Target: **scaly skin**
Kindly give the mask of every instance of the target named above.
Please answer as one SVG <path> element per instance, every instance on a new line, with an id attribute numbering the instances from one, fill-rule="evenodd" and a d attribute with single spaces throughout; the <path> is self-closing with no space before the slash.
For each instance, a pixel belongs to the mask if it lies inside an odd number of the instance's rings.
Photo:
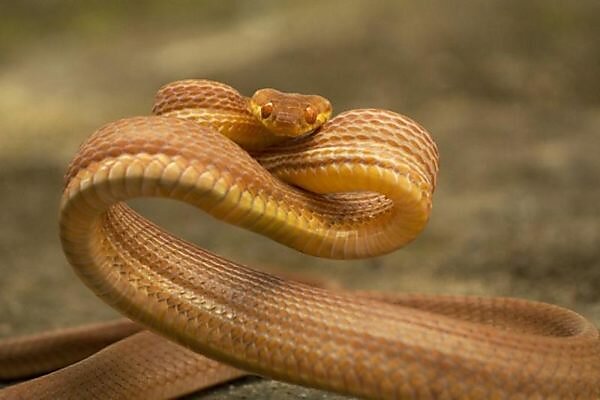
<path id="1" fill-rule="evenodd" d="M 181 81 L 160 89 L 154 111 L 161 116 L 129 118 L 105 125 L 86 141 L 71 164 L 61 205 L 60 224 L 64 252 L 81 278 L 96 294 L 130 318 L 195 351 L 239 369 L 285 381 L 373 399 L 468 399 L 597 398 L 600 394 L 600 342 L 597 329 L 579 315 L 552 305 L 515 299 L 362 294 L 331 291 L 277 278 L 226 260 L 169 235 L 124 205 L 123 200 L 142 196 L 165 197 L 186 202 L 203 209 L 218 218 L 262 234 L 307 254 L 337 258 L 366 257 L 390 252 L 413 240 L 428 220 L 438 167 L 436 146 L 423 128 L 409 119 L 389 111 L 371 109 L 346 111 L 322 125 L 315 133 L 260 150 L 261 145 L 275 143 L 260 121 L 252 121 L 247 100 L 229 86 L 209 81 Z M 218 132 L 234 137 L 252 135 L 247 142 L 256 159 Z"/>

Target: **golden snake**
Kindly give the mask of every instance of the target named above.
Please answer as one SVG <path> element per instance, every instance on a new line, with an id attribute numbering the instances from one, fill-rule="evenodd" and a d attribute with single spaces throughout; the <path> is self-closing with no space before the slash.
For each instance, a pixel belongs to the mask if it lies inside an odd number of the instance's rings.
<path id="1" fill-rule="evenodd" d="M 413 240 L 428 220 L 438 167 L 438 151 L 429 134 L 413 120 L 390 111 L 375 109 L 350 110 L 330 119 L 331 104 L 321 97 L 260 90 L 249 100 L 227 85 L 205 80 L 187 80 L 166 85 L 158 92 L 153 111 L 157 116 L 122 119 L 99 128 L 81 147 L 68 169 L 60 214 L 60 231 L 65 254 L 85 283 L 106 302 L 153 331 L 222 363 L 214 362 L 145 331 L 130 321 L 6 341 L 0 345 L 0 377 L 13 377 L 66 365 L 120 338 L 132 335 L 74 366 L 0 392 L 0 398 L 79 398 L 99 393 L 101 398 L 150 398 L 171 397 L 246 374 L 242 370 L 280 380 L 371 399 L 589 399 L 600 398 L 600 342 L 597 328 L 579 315 L 553 305 L 506 298 L 368 294 L 331 291 L 271 276 L 226 260 L 176 238 L 139 216 L 122 202 L 140 196 L 166 197 L 190 203 L 225 221 L 247 228 L 307 254 L 336 258 L 366 257 L 390 252 Z M 78 348 L 68 345 L 79 339 Z"/>

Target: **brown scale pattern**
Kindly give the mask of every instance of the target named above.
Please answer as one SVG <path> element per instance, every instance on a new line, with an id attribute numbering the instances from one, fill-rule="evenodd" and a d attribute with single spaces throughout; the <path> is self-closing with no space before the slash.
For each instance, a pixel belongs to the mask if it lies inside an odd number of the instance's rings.
<path id="1" fill-rule="evenodd" d="M 205 387 L 210 386 L 246 375 L 246 373 L 211 360 L 146 331 L 134 335 L 102 349 L 93 356 L 70 366 L 47 375 L 8 388 L 0 392 L 0 399 L 13 400 L 35 400 L 124 399 L 165 399 L 184 395 Z"/>
<path id="2" fill-rule="evenodd" d="M 153 114 L 160 115 L 165 114 L 171 111 L 182 110 L 188 108 L 201 108 L 225 111 L 231 111 L 243 113 L 247 110 L 247 99 L 241 95 L 238 91 L 228 85 L 213 81 L 205 80 L 182 80 L 174 82 L 168 84 L 159 89 L 155 97 L 154 105 L 152 110 Z"/>
<path id="3" fill-rule="evenodd" d="M 84 282 L 102 298 L 130 318 L 183 345 L 235 368 L 208 361 L 149 333 L 135 335 L 60 373 L 7 390 L 2 395 L 89 393 L 89 397 L 125 393 L 125 397 L 172 396 L 242 375 L 238 368 L 277 379 L 372 399 L 504 399 L 599 398 L 600 342 L 597 329 L 579 315 L 559 307 L 517 299 L 349 293 L 322 289 L 268 275 L 219 257 L 172 236 L 126 207 L 121 201 L 140 196 L 166 197 L 188 202 L 224 220 L 251 229 L 309 254 L 337 257 L 361 257 L 389 252 L 412 240 L 427 222 L 438 169 L 437 148 L 426 131 L 412 120 L 389 111 L 368 109 L 341 113 L 311 135 L 254 152 L 256 160 L 220 135 L 210 124 L 201 126 L 191 110 L 187 120 L 171 116 L 127 118 L 102 127 L 83 144 L 68 170 L 61 209 L 61 237 L 65 253 Z M 185 81 L 161 89 L 154 112 L 167 114 L 184 104 L 183 111 L 196 109 L 198 88 L 206 88 L 206 99 L 226 91 L 215 114 L 222 119 L 236 101 L 233 89 L 206 81 Z M 116 347 L 150 369 L 121 371 Z M 94 391 L 77 392 L 74 381 L 86 382 Z M 198 384 L 198 370 L 206 379 Z M 94 384 L 101 377 L 104 387 Z"/>
<path id="4" fill-rule="evenodd" d="M 205 253 L 173 238 L 163 238 L 159 246 L 163 253 L 178 254 L 177 274 L 164 268 L 174 268 L 165 261 L 157 263 L 155 274 L 172 276 L 168 281 L 170 288 L 156 289 L 156 293 L 179 293 L 182 289 L 193 293 L 201 287 L 200 303 L 207 298 L 214 299 L 210 306 L 220 310 L 217 315 L 230 315 L 249 332 L 246 339 L 227 343 L 231 350 L 230 355 L 214 354 L 222 348 L 208 349 L 201 346 L 199 350 L 246 368 L 246 360 L 259 361 L 255 352 L 246 353 L 247 343 L 261 343 L 268 348 L 265 354 L 285 353 L 286 348 L 317 348 L 332 340 L 337 346 L 327 350 L 328 354 L 345 354 L 344 345 L 359 343 L 370 350 L 367 355 L 353 349 L 353 358 L 367 357 L 366 364 L 376 364 L 387 372 L 411 362 L 411 348 L 402 349 L 403 340 L 393 340 L 408 335 L 419 339 L 417 348 L 424 347 L 434 353 L 441 345 L 457 358 L 456 363 L 464 367 L 472 363 L 477 367 L 481 366 L 477 361 L 495 356 L 493 361 L 500 370 L 517 368 L 520 359 L 540 355 L 538 360 L 529 360 L 531 369 L 537 368 L 541 378 L 511 376 L 511 382 L 501 380 L 489 388 L 490 392 L 530 387 L 524 393 L 540 393 L 546 380 L 551 382 L 552 377 L 544 376 L 544 371 L 558 370 L 569 359 L 585 364 L 598 356 L 598 351 L 586 354 L 598 336 L 594 329 L 577 315 L 553 306 L 546 306 L 523 301 L 495 299 L 493 303 L 484 299 L 471 298 L 455 299 L 447 298 L 429 299 L 430 305 L 422 299 L 395 300 L 398 304 L 409 305 L 414 309 L 387 306 L 351 295 L 333 294 L 259 274 L 255 275 L 249 270 L 213 256 L 201 267 L 195 261 L 205 257 Z M 149 240 L 143 236 L 153 229 L 133 215 L 124 215 L 119 212 L 104 227 L 115 230 L 114 243 L 127 243 L 124 247 L 144 253 L 149 249 L 140 250 Z M 197 327 L 198 332 L 217 328 L 218 336 L 232 329 L 224 317 L 213 323 L 193 312 L 204 307 L 181 307 L 187 310 L 186 323 L 193 325 L 195 320 L 206 324 L 207 328 Z M 415 311 L 420 308 L 466 320 L 485 322 L 487 317 L 477 315 L 487 312 L 499 322 L 491 326 L 503 326 L 503 332 L 483 326 L 473 326 Z M 572 389 L 575 376 L 566 374 L 558 387 L 565 394 Z M 475 388 L 482 377 L 475 369 L 467 382 Z M 314 360 L 304 360 L 296 353 L 294 362 L 311 368 Z M 379 352 L 387 356 L 396 354 L 398 366 L 386 365 L 387 360 Z M 514 320 L 530 319 L 531 328 L 521 328 Z M 282 361 L 272 356 L 263 361 L 270 367 Z M 278 375 L 289 371 L 289 365 L 284 365 L 275 377 L 290 379 L 287 375 Z M 192 337 L 179 339 L 186 343 L 197 340 L 197 331 L 192 329 Z M 252 334 L 253 328 L 263 332 L 263 341 Z M 444 376 L 438 378 L 450 382 L 452 373 L 446 370 Z M 326 376 L 329 386 L 337 378 L 334 373 Z M 347 365 L 342 374 L 352 374 L 352 365 Z M 411 372 L 418 376 L 428 374 L 417 369 Z M 129 227 L 144 224 L 132 234 Z M 521 331 L 542 335 L 532 336 L 515 333 Z M 440 365 L 445 364 L 441 354 L 436 354 Z M 294 332 L 296 326 L 302 326 L 302 332 Z M 559 343 L 557 337 L 569 338 Z M 125 261 L 122 265 L 132 265 L 132 261 Z M 228 359 L 233 355 L 243 360 Z M 379 330 L 372 332 L 373 323 Z M 130 254 L 133 260 L 140 255 Z M 290 322 L 291 315 L 297 325 Z M 432 385 L 437 382 L 428 378 Z"/>
<path id="5" fill-rule="evenodd" d="M 365 195 L 339 195 L 319 196 L 287 186 L 274 178 L 237 146 L 212 130 L 204 128 L 192 122 L 174 118 L 156 117 L 142 117 L 117 121 L 100 128 L 80 149 L 67 174 L 68 181 L 75 172 L 103 159 L 116 157 L 118 149 L 122 149 L 124 154 L 144 153 L 177 156 L 187 161 L 193 160 L 199 168 L 210 169 L 236 183 L 240 189 L 249 191 L 253 197 L 261 196 L 266 204 L 271 199 L 282 209 L 293 210 L 306 220 L 311 220 L 325 227 L 339 227 L 343 229 L 362 229 L 357 235 L 369 235 L 372 230 L 384 231 L 389 227 L 397 226 L 398 217 L 390 216 L 393 202 L 383 196 Z M 322 166 L 336 162 L 323 157 L 311 157 L 306 150 L 308 146 L 304 148 L 296 147 L 296 156 L 309 161 L 308 166 L 301 161 L 293 170 L 297 172 L 307 171 L 312 175 L 329 175 L 332 171 L 322 170 Z M 371 160 L 369 165 L 378 165 L 395 173 L 404 166 L 402 158 L 396 156 L 397 166 Z M 262 165 L 274 170 L 275 175 L 288 179 L 277 170 L 280 166 L 271 166 L 266 152 L 258 158 Z M 361 163 L 356 159 L 364 142 L 358 142 L 355 148 L 346 145 L 347 150 L 355 155 L 351 157 L 352 165 Z M 425 182 L 421 196 L 430 200 L 432 187 Z M 337 134 L 335 129 L 322 130 L 317 134 L 321 137 Z M 377 252 L 393 250 L 403 243 L 384 245 L 386 249 Z M 429 200 L 421 207 L 430 208 Z M 374 188 L 364 187 L 367 191 L 378 190 Z M 244 226 L 243 221 L 231 221 Z M 220 155 L 224 153 L 228 155 L 227 160 Z M 420 174 L 412 179 L 418 182 Z"/>
<path id="6" fill-rule="evenodd" d="M 49 372 L 73 363 L 93 354 L 112 343 L 139 331 L 143 328 L 127 320 L 120 320 L 112 322 L 96 324 L 79 328 L 63 329 L 57 332 L 47 332 L 26 337 L 21 337 L 7 339 L 1 342 L 0 349 L 0 363 L 6 367 L 0 369 L 0 380 L 10 380 L 30 376 L 34 376 Z"/>

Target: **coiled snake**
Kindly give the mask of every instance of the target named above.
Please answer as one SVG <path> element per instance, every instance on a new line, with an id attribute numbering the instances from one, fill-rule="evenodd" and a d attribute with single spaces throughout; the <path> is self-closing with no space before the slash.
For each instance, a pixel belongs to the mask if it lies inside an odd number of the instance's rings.
<path id="1" fill-rule="evenodd" d="M 332 291 L 274 277 L 226 260 L 172 236 L 129 209 L 122 201 L 139 196 L 165 197 L 190 203 L 225 221 L 247 228 L 307 254 L 335 258 L 366 257 L 390 252 L 413 240 L 428 220 L 438 167 L 438 151 L 429 134 L 409 118 L 380 109 L 350 110 L 330 119 L 331 105 L 323 97 L 281 93 L 271 89 L 260 90 L 249 100 L 227 85 L 205 80 L 171 82 L 158 91 L 152 116 L 122 119 L 99 128 L 81 147 L 68 169 L 60 213 L 60 233 L 65 254 L 83 281 L 106 302 L 161 337 L 127 321 L 8 340 L 0 344 L 0 377 L 14 377 L 53 369 L 73 362 L 112 342 L 117 342 L 95 355 L 61 371 L 0 391 L 0 398 L 151 398 L 172 397 L 250 373 L 371 399 L 499 399 L 600 398 L 600 342 L 597 329 L 579 315 L 556 306 L 517 299 L 360 293 Z M 163 336 L 220 362 L 215 362 L 165 340 Z"/>

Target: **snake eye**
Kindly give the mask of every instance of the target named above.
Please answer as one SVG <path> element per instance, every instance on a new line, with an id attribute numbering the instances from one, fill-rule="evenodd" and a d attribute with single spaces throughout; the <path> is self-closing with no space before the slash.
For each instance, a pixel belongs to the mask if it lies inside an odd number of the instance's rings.
<path id="1" fill-rule="evenodd" d="M 273 106 L 272 102 L 269 102 L 265 104 L 260 108 L 261 116 L 264 119 L 268 118 L 271 115 L 273 111 Z"/>
<path id="2" fill-rule="evenodd" d="M 307 123 L 311 124 L 315 123 L 317 118 L 317 114 L 316 110 L 312 107 L 311 106 L 307 106 L 304 111 L 304 117 Z"/>

